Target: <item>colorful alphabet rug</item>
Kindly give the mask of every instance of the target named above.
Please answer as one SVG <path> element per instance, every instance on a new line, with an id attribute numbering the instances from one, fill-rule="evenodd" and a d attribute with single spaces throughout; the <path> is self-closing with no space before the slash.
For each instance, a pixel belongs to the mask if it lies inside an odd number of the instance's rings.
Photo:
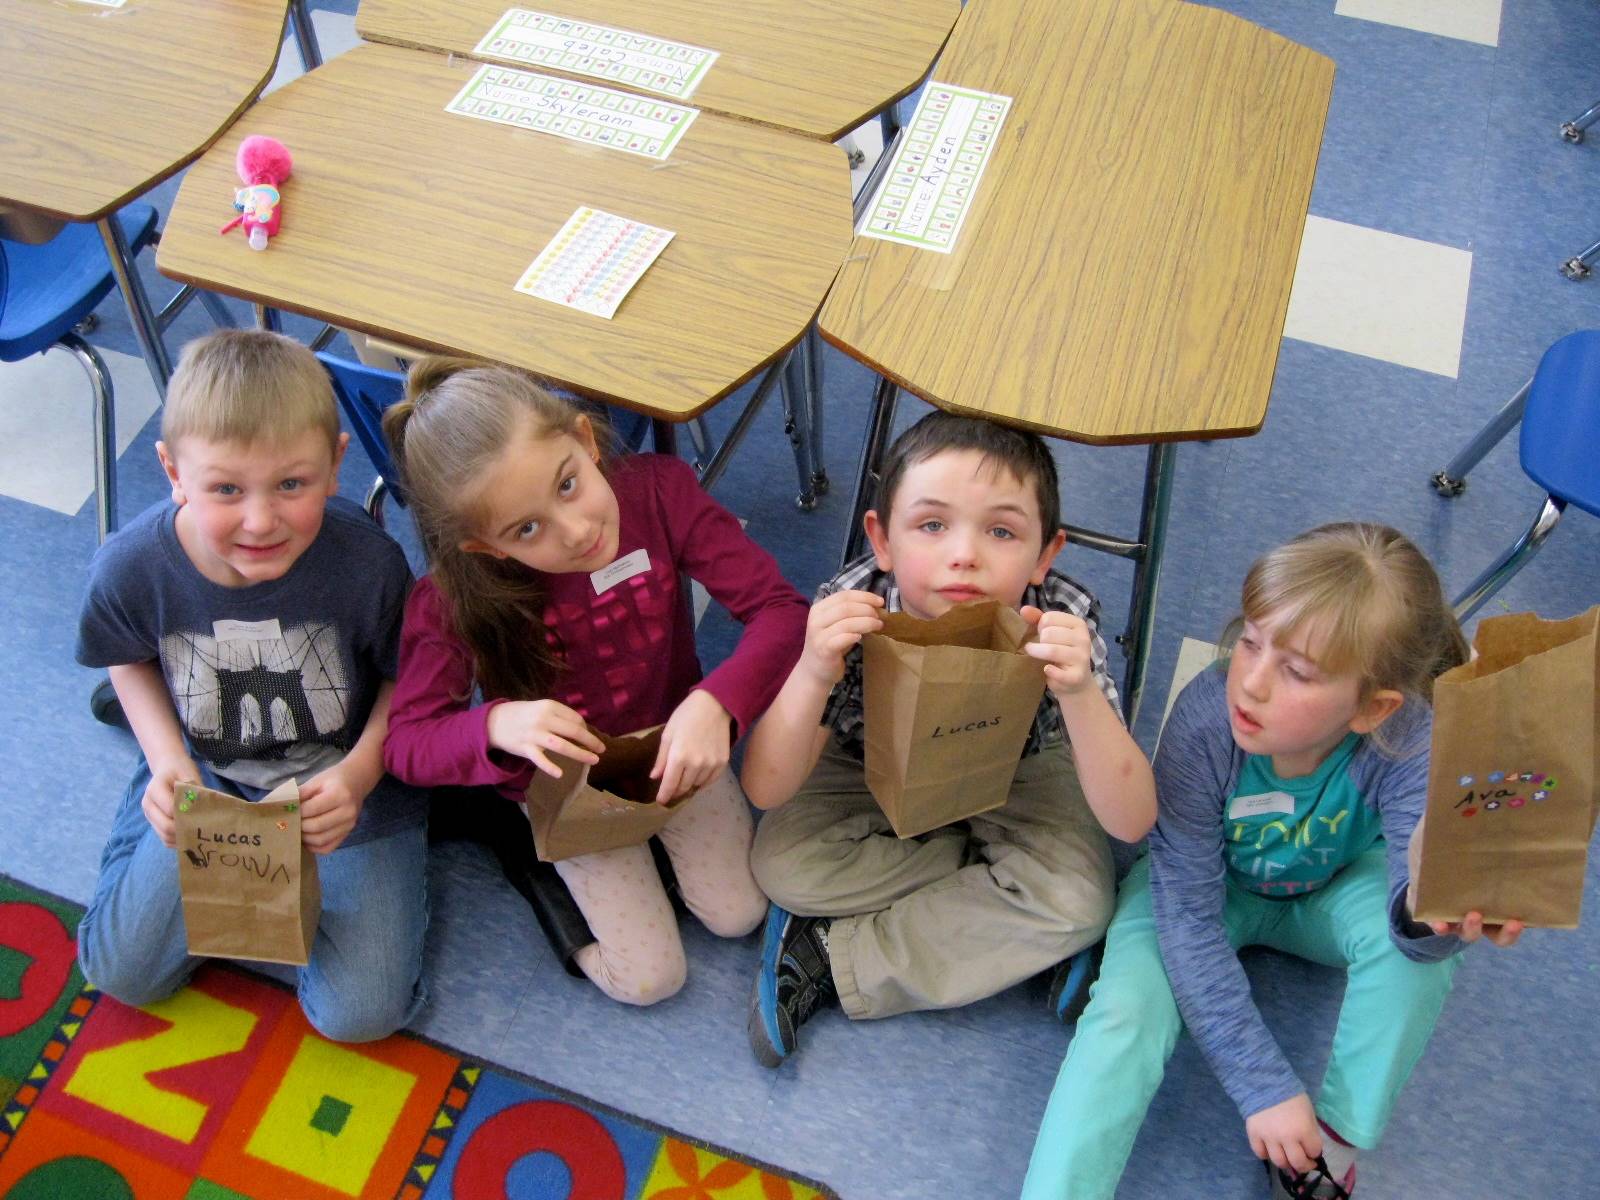
<path id="1" fill-rule="evenodd" d="M 405 1034 L 361 1046 L 325 1041 L 304 1021 L 294 996 L 279 985 L 230 967 L 209 965 L 179 994 L 146 1008 L 130 1008 L 84 985 L 74 957 L 79 908 L 0 877 L 0 1200 L 810 1200 L 837 1199 L 832 1192 L 500 1068 Z"/>

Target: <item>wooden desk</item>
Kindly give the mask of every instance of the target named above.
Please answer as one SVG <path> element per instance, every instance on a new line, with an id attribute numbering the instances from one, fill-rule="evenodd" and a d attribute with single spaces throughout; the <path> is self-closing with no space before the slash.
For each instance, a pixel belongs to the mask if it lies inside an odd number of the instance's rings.
<path id="1" fill-rule="evenodd" d="M 691 418 L 743 383 L 797 340 L 811 321 L 850 243 L 850 190 L 845 153 L 835 146 L 703 112 L 664 162 L 443 111 L 478 64 L 389 45 L 358 46 L 268 97 L 189 170 L 172 209 L 156 262 L 163 273 L 177 279 L 310 315 L 398 342 L 523 366 L 588 395 L 677 421 Z M 513 291 L 521 274 L 580 204 L 673 230 L 677 235 L 608 321 Z M 283 189 L 283 229 L 263 253 L 216 231 L 231 211 L 234 150 L 246 132 L 269 131 L 292 149 L 296 170 Z"/>
<path id="2" fill-rule="evenodd" d="M 130 0 L 121 8 L 106 8 L 73 0 L 7 0 L 0 18 L 0 202 L 62 220 L 99 222 L 132 318 L 161 391 L 171 367 L 114 222 L 105 218 L 197 157 L 255 97 L 273 73 L 283 32 L 287 0 Z"/>
<path id="3" fill-rule="evenodd" d="M 1252 434 L 1264 420 L 1333 80 L 1334 64 L 1320 55 L 1219 10 L 1166 0 L 979 0 L 964 11 L 934 74 L 938 80 L 1014 98 L 957 244 L 948 255 L 858 237 L 818 320 L 823 337 L 876 369 L 886 380 L 948 410 L 997 419 L 1046 434 L 1102 445 Z M 1095 536 L 1147 568 L 1142 597 L 1152 602 L 1171 452 L 1157 454 L 1146 492 L 1146 529 L 1136 544 Z M 1137 597 L 1130 645 L 1130 703 L 1136 699 L 1143 654 L 1139 625 L 1151 615 Z"/>
<path id="4" fill-rule="evenodd" d="M 661 37 L 717 51 L 720 55 L 688 104 L 834 141 L 915 87 L 939 51 L 959 11 L 959 0 L 903 0 L 873 5 L 854 0 L 564 0 L 517 3 L 507 0 L 363 0 L 357 14 L 357 31 L 366 39 L 468 55 L 509 8 L 519 7 Z"/>

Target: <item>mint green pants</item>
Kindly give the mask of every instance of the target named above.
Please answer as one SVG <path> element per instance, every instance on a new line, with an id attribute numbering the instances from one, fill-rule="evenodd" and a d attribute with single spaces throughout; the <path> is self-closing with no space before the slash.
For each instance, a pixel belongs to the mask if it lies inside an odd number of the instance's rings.
<path id="1" fill-rule="evenodd" d="M 1322 889 L 1290 900 L 1266 899 L 1229 884 L 1223 913 L 1233 948 L 1261 944 L 1323 964 L 1348 967 L 1348 982 L 1317 1107 L 1319 1117 L 1354 1146 L 1371 1147 L 1379 1142 L 1396 1099 L 1426 1045 L 1451 984 L 1457 958 L 1424 965 L 1404 957 L 1390 939 L 1387 912 L 1388 881 L 1382 844 L 1349 865 Z M 1124 880 L 1108 935 L 1102 969 L 1074 1035 L 1045 1112 L 1023 1189 L 1023 1200 L 1098 1200 L 1112 1197 L 1182 1026 L 1158 947 L 1147 859 L 1142 859 Z"/>

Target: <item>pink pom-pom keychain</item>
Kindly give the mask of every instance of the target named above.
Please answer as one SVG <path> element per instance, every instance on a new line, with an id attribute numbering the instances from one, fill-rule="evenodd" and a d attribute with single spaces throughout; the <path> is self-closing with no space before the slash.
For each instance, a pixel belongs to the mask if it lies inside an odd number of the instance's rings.
<path id="1" fill-rule="evenodd" d="M 225 234 L 237 226 L 243 225 L 251 248 L 258 251 L 266 249 L 269 238 L 279 233 L 282 211 L 279 187 L 290 175 L 293 161 L 286 147 L 274 137 L 253 134 L 242 141 L 236 156 L 237 173 L 245 186 L 236 190 L 234 205 L 239 214 L 219 231 Z"/>

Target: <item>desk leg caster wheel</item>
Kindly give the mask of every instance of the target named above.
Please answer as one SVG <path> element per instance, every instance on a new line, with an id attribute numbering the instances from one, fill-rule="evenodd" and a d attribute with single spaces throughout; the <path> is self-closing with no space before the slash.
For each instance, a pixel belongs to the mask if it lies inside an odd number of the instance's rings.
<path id="1" fill-rule="evenodd" d="M 1584 130 L 1573 122 L 1566 122 L 1561 125 L 1560 130 L 1561 137 L 1570 143 L 1581 144 L 1585 138 Z"/>
<path id="2" fill-rule="evenodd" d="M 812 478 L 812 489 L 817 496 L 822 496 L 828 494 L 831 486 L 830 480 L 825 471 L 817 471 Z"/>
<path id="3" fill-rule="evenodd" d="M 1431 484 L 1442 497 L 1453 498 L 1462 494 L 1466 486 L 1466 480 L 1453 478 L 1440 471 L 1431 476 Z"/>
<path id="4" fill-rule="evenodd" d="M 1585 279 L 1592 273 L 1590 267 L 1580 257 L 1574 257 L 1565 261 L 1560 268 L 1562 274 L 1569 280 L 1578 281 Z"/>
<path id="5" fill-rule="evenodd" d="M 96 721 L 114 727 L 127 728 L 127 720 L 120 702 L 109 678 L 103 678 L 97 682 L 90 696 L 90 711 Z"/>

